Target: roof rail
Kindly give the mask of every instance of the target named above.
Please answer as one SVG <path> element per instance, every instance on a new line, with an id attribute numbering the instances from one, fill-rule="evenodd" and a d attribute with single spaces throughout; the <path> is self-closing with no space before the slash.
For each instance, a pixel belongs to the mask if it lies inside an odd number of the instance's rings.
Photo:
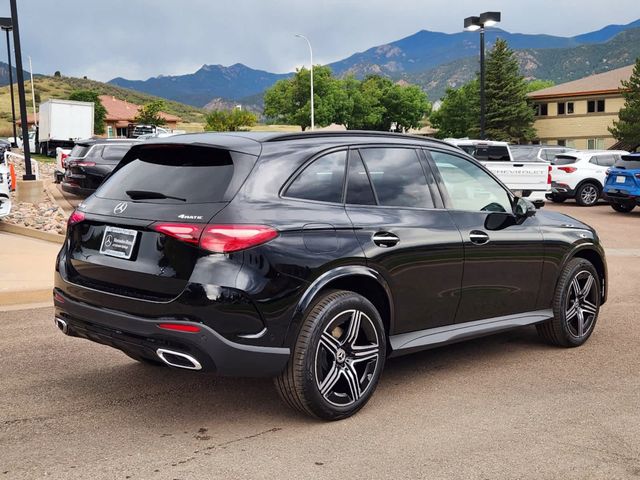
<path id="1" fill-rule="evenodd" d="M 317 138 L 348 136 L 361 137 L 379 137 L 402 138 L 407 138 L 429 142 L 445 144 L 451 146 L 447 142 L 437 139 L 410 134 L 389 132 L 365 130 L 348 130 L 344 131 L 315 131 L 301 132 L 277 134 L 262 141 L 273 142 L 293 140 Z"/>

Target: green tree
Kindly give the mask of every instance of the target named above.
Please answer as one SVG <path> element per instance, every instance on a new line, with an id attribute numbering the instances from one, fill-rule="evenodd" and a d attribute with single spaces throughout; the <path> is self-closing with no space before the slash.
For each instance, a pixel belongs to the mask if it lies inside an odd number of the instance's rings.
<path id="1" fill-rule="evenodd" d="M 94 102 L 94 134 L 100 135 L 104 133 L 105 129 L 106 110 L 101 101 L 97 92 L 89 90 L 75 90 L 69 96 L 69 100 L 88 102 Z"/>
<path id="2" fill-rule="evenodd" d="M 555 82 L 551 80 L 534 79 L 526 83 L 527 89 L 527 93 L 531 93 L 540 90 L 554 86 Z"/>
<path id="3" fill-rule="evenodd" d="M 264 93 L 264 114 L 272 120 L 288 124 L 298 125 L 305 131 L 310 125 L 310 71 L 305 68 L 300 68 L 293 77 L 279 81 Z M 330 68 L 326 66 L 314 66 L 314 116 L 315 124 L 319 126 L 326 126 L 332 123 L 338 115 L 338 108 L 343 108 L 337 104 L 339 98 L 344 99 L 339 87 L 339 81 L 333 76 Z"/>
<path id="4" fill-rule="evenodd" d="M 629 80 L 621 82 L 622 94 L 625 99 L 625 104 L 619 113 L 619 120 L 613 122 L 613 126 L 608 129 L 614 137 L 623 142 L 630 148 L 637 148 L 640 144 L 640 57 L 636 59 L 633 72 Z"/>
<path id="5" fill-rule="evenodd" d="M 165 124 L 166 120 L 161 115 L 162 111 L 165 107 L 165 102 L 161 100 L 155 100 L 141 107 L 140 108 L 137 115 L 134 120 L 137 124 L 161 126 Z"/>
<path id="6" fill-rule="evenodd" d="M 471 138 L 479 136 L 479 120 L 480 116 L 479 93 L 479 81 L 476 79 L 456 89 L 451 88 L 447 88 L 440 107 L 437 111 L 432 112 L 429 118 L 432 126 L 439 131 L 435 134 L 439 138 L 460 138 L 469 137 Z"/>
<path id="7" fill-rule="evenodd" d="M 234 109 L 230 110 L 213 110 L 204 117 L 206 122 L 205 129 L 207 131 L 239 131 L 254 125 L 257 121 L 257 116 L 250 111 L 238 109 Z"/>
<path id="8" fill-rule="evenodd" d="M 513 52 L 508 46 L 506 41 L 498 39 L 487 58 L 485 91 L 486 95 L 486 134 L 487 138 L 494 140 L 523 142 L 535 138 L 536 133 L 533 127 L 534 119 L 534 112 L 527 98 L 527 85 L 519 70 L 518 62 Z"/>

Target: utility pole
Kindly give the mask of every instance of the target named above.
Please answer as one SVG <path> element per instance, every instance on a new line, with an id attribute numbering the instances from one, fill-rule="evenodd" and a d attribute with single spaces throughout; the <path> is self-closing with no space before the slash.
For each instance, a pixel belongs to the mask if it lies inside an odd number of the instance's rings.
<path id="1" fill-rule="evenodd" d="M 29 181 L 37 179 L 32 172 L 29 141 L 29 135 L 27 117 L 27 109 L 24 82 L 24 73 L 22 61 L 21 52 L 19 29 L 17 6 L 17 0 L 10 0 L 14 43 L 16 62 L 19 104 L 20 108 L 22 134 L 23 142 L 23 149 L 25 161 L 25 174 L 22 180 Z"/>
<path id="2" fill-rule="evenodd" d="M 13 136 L 13 141 L 11 146 L 13 147 L 17 146 L 17 132 L 15 110 L 15 105 L 14 94 L 12 58 L 10 44 L 10 35 L 9 33 L 12 29 L 11 18 L 0 18 L 1 27 L 6 33 L 7 49 L 9 72 L 9 78 L 11 101 L 12 122 Z"/>

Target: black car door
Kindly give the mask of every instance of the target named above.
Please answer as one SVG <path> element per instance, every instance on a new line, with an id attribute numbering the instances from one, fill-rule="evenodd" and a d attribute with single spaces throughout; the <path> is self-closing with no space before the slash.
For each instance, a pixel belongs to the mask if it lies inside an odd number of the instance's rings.
<path id="1" fill-rule="evenodd" d="M 369 265 L 385 277 L 391 288 L 395 309 L 394 334 L 426 329 L 453 323 L 458 304 L 462 273 L 462 239 L 449 213 L 445 210 L 428 167 L 420 160 L 421 153 L 418 149 L 394 146 L 384 147 L 377 146 L 350 150 L 346 200 L 346 210 L 353 224 Z"/>
<path id="2" fill-rule="evenodd" d="M 431 149 L 427 153 L 444 200 L 451 215 L 462 236 L 464 247 L 464 270 L 460 303 L 456 317 L 456 323 L 466 322 L 526 312 L 535 310 L 544 259 L 543 237 L 536 216 L 528 218 L 520 225 L 513 225 L 501 230 L 488 231 L 485 227 L 485 220 L 492 211 L 513 212 L 512 197 L 504 186 L 476 162 L 453 153 Z"/>

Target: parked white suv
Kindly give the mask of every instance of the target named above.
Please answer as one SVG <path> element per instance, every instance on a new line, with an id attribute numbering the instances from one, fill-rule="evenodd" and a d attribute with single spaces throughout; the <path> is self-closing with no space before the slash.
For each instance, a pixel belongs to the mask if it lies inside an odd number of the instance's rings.
<path id="1" fill-rule="evenodd" d="M 573 197 L 580 206 L 592 206 L 596 204 L 601 195 L 606 180 L 607 170 L 613 166 L 620 159 L 621 155 L 629 154 L 625 151 L 606 150 L 600 151 L 591 150 L 560 154 L 555 157 L 551 173 L 552 180 L 551 191 L 546 197 L 554 202 L 559 203 Z"/>

